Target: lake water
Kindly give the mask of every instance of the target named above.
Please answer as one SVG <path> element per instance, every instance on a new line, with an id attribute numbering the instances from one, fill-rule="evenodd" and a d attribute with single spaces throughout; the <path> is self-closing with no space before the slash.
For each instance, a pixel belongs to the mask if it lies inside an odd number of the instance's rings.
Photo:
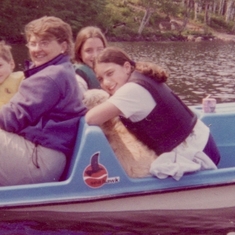
<path id="1" fill-rule="evenodd" d="M 112 235 L 110 234 L 124 235 L 147 234 L 145 235 L 180 234 L 187 234 L 191 235 L 198 234 L 218 235 L 229 234 L 234 235 L 235 231 L 235 208 L 226 209 L 226 210 L 190 211 L 165 211 L 125 213 L 93 213 L 89 214 L 73 213 L 37 212 L 12 212 L 0 210 L 0 234 L 9 235 L 42 235 L 46 234 L 57 235 L 84 235 L 97 234 Z M 124 43 L 116 42 L 111 45 L 120 46 L 132 56 L 133 60 L 142 60 L 155 62 L 167 69 L 170 74 L 168 84 L 184 101 L 188 105 L 200 104 L 202 99 L 210 93 L 217 101 L 217 103 L 228 102 L 235 102 L 235 59 L 234 55 L 235 47 L 234 43 L 204 42 L 200 43 L 170 42 Z M 17 65 L 17 69 L 23 69 L 23 65 L 24 61 L 27 57 L 27 49 L 23 46 L 13 46 L 13 53 Z"/>
<path id="2" fill-rule="evenodd" d="M 235 229 L 235 208 L 231 208 L 226 210 L 190 211 L 155 211 L 149 212 L 145 211 L 139 212 L 111 213 L 92 213 L 88 214 L 76 213 L 40 212 L 7 212 L 1 211 L 0 216 L 0 234 L 3 235 L 143 235 L 199 235 L 234 235 Z"/>
<path id="3" fill-rule="evenodd" d="M 158 43 L 154 42 L 142 43 L 113 43 L 125 49 L 132 57 L 136 61 L 141 60 L 154 62 L 169 70 L 170 77 L 167 84 L 184 100 L 187 105 L 192 105 L 201 103 L 201 100 L 209 94 L 216 99 L 218 103 L 227 102 L 235 102 L 235 58 L 234 54 L 235 50 L 235 43 L 222 43 L 206 41 L 206 42 L 197 43 L 191 42 L 164 42 Z"/>
<path id="4" fill-rule="evenodd" d="M 203 98 L 210 94 L 213 98 L 217 99 L 217 103 L 230 102 L 235 102 L 235 58 L 234 54 L 235 50 L 235 43 L 229 43 L 209 41 L 199 43 L 189 42 L 134 42 L 136 43 L 128 42 L 112 42 L 111 45 L 119 46 L 129 53 L 135 61 L 141 60 L 155 62 L 167 70 L 170 76 L 167 83 L 184 101 L 188 105 L 200 104 Z M 13 54 L 17 65 L 17 69 L 23 69 L 24 65 L 24 60 L 28 58 L 27 48 L 23 45 L 18 45 L 13 47 Z"/>

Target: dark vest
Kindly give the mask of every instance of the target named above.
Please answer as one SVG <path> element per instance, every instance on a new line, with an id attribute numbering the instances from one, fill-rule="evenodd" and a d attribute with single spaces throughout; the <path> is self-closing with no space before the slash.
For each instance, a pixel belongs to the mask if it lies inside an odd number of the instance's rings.
<path id="1" fill-rule="evenodd" d="M 138 122 L 133 122 L 123 117 L 120 117 L 124 125 L 140 140 L 153 150 L 159 155 L 165 152 L 169 152 L 170 151 L 177 146 L 186 139 L 193 129 L 196 123 L 197 119 L 196 115 L 179 99 L 165 83 L 160 83 L 155 81 L 151 78 L 145 76 L 137 72 L 133 72 L 128 82 L 134 82 L 142 86 L 149 91 L 152 96 L 157 103 L 155 107 L 149 115 L 144 119 Z"/>

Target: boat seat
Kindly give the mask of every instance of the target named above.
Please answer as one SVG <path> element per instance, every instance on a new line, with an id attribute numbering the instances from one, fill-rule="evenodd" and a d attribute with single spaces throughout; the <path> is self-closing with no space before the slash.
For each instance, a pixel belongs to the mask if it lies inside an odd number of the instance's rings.
<path id="1" fill-rule="evenodd" d="M 80 144 L 83 137 L 84 139 L 84 132 L 86 123 L 84 118 L 83 116 L 80 120 L 77 136 L 75 146 L 73 152 L 73 153 L 70 159 L 68 159 L 66 164 L 65 169 L 61 177 L 60 176 L 60 181 L 66 180 L 68 178 L 69 174 L 69 172 L 71 172 L 74 166 L 75 162 L 76 159 L 78 155 L 78 151 L 80 147 Z"/>
<path id="2" fill-rule="evenodd" d="M 225 104 L 217 104 L 215 113 L 203 113 L 201 106 L 190 107 L 205 124 L 209 127 L 221 154 L 221 158 L 220 162 L 218 166 L 220 168 L 225 168 L 235 166 L 235 103 L 229 103 Z"/>

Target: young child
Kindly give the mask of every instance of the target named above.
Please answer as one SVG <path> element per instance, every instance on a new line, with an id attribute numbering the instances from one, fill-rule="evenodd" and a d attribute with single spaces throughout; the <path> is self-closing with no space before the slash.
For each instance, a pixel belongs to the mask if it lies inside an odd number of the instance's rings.
<path id="1" fill-rule="evenodd" d="M 120 116 L 121 120 L 125 125 L 135 136 L 149 147 L 155 151 L 157 155 L 173 152 L 176 159 L 178 154 L 195 162 L 195 156 L 200 152 L 203 156 L 205 161 L 209 162 L 208 166 L 204 166 L 200 169 L 215 169 L 220 159 L 220 155 L 208 127 L 201 122 L 196 116 L 170 89 L 165 83 L 167 79 L 167 74 L 155 64 L 143 62 L 134 63 L 126 53 L 120 49 L 115 47 L 107 47 L 98 55 L 95 61 L 94 69 L 102 88 L 112 96 L 105 102 L 88 111 L 85 117 L 88 124 L 93 125 L 99 125 L 116 116 Z"/>
<path id="2" fill-rule="evenodd" d="M 89 26 L 83 28 L 78 32 L 75 43 L 75 65 L 74 65 L 76 73 L 84 79 L 86 83 L 85 84 L 85 89 L 101 88 L 100 87 L 100 85 L 94 73 L 93 68 L 93 63 L 94 59 L 100 51 L 101 51 L 107 46 L 107 42 L 105 37 L 100 28 L 93 26 Z"/>
<path id="3" fill-rule="evenodd" d="M 13 72 L 15 65 L 11 51 L 11 47 L 4 42 L 5 41 L 0 41 L 0 108 L 5 104 L 9 102 L 9 101 L 14 95 L 17 91 L 20 84 L 24 77 L 24 76 L 23 72 L 19 71 L 17 72 Z"/>

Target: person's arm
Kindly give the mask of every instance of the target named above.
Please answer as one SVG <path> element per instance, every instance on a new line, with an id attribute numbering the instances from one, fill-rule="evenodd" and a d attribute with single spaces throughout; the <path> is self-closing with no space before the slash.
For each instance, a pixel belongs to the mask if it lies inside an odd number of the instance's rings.
<path id="1" fill-rule="evenodd" d="M 43 76 L 39 75 L 31 77 L 23 81 L 20 86 L 18 91 L 11 100 L 11 102 L 3 106 L 0 111 L 0 128 L 6 131 L 16 133 L 20 131 L 26 127 L 30 125 L 35 125 L 42 116 L 43 115 L 51 110 L 58 102 L 61 98 L 61 93 L 60 88 L 57 83 L 48 76 Z"/>
<path id="2" fill-rule="evenodd" d="M 121 111 L 113 104 L 107 101 L 91 109 L 86 113 L 85 118 L 86 122 L 90 125 L 100 125 L 114 117 L 115 117 L 121 114 Z"/>

